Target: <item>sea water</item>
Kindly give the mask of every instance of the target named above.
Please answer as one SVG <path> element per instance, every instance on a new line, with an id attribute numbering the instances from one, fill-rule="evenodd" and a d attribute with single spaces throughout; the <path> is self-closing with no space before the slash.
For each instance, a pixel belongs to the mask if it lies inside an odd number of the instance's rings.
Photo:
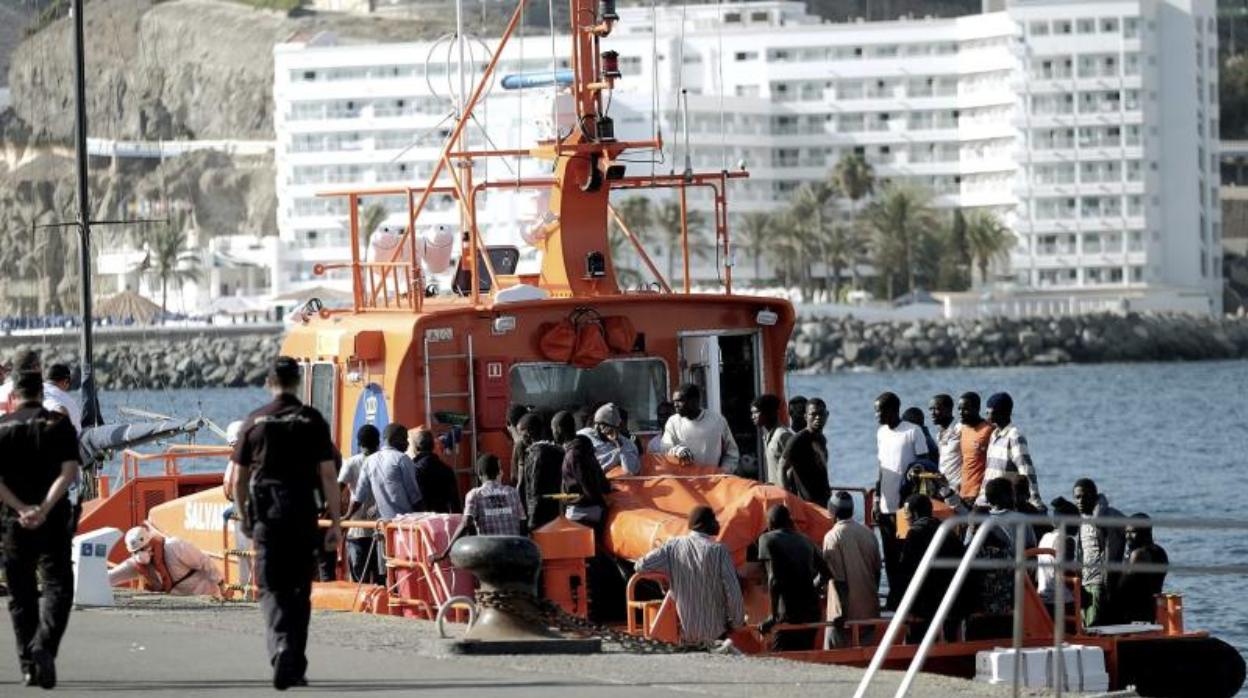
<path id="1" fill-rule="evenodd" d="M 871 403 L 881 391 L 894 391 L 906 406 L 925 408 L 932 394 L 978 391 L 985 400 L 993 392 L 1008 391 L 1015 400 L 1015 421 L 1028 440 L 1045 502 L 1059 495 L 1071 498 L 1072 483 L 1079 477 L 1092 477 L 1113 505 L 1128 515 L 1142 511 L 1153 517 L 1248 518 L 1248 362 L 1117 364 L 1036 368 L 958 369 L 789 376 L 787 393 L 823 398 L 829 405 L 830 480 L 836 485 L 865 486 L 875 482 L 875 420 Z M 1171 574 L 1165 588 L 1184 593 L 1186 627 L 1205 629 L 1248 652 L 1248 598 L 1242 594 L 1244 577 Z M 105 414 L 111 420 L 119 418 L 117 407 L 125 406 L 181 417 L 203 416 L 223 426 L 265 401 L 260 389 L 199 390 L 118 392 L 102 395 Z M 1154 535 L 1176 565 L 1248 564 L 1248 534 L 1241 531 L 1186 531 L 1158 528 Z"/>

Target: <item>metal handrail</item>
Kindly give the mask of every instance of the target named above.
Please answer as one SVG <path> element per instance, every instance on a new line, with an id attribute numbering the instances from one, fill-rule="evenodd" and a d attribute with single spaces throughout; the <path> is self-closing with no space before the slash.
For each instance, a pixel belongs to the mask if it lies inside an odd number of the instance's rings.
<path id="1" fill-rule="evenodd" d="M 1052 516 L 1041 514 L 1028 515 L 1013 513 L 1006 516 L 979 514 L 957 515 L 943 521 L 931 540 L 875 653 L 854 694 L 854 698 L 863 698 L 887 657 L 931 567 L 955 568 L 955 574 L 895 694 L 895 698 L 906 696 L 923 665 L 931 648 L 971 569 L 1012 569 L 1015 573 L 1012 645 L 1013 651 L 1013 696 L 1020 696 L 1024 579 L 1028 565 L 1024 546 L 1019 544 L 1026 527 L 1034 524 L 1053 525 L 1063 531 L 1085 525 L 1120 528 L 1145 525 L 1152 529 L 1163 527 L 1214 530 L 1248 530 L 1248 521 L 1221 519 L 1175 518 L 1142 519 L 1123 516 Z M 1127 564 L 1120 562 L 1107 562 L 1102 564 L 1104 571 L 1177 572 L 1197 572 L 1220 575 L 1248 573 L 1248 565 L 1181 566 L 1165 564 Z M 992 528 L 1008 526 L 1015 528 L 1015 556 L 1012 562 L 975 560 L 975 558 Z M 940 547 L 954 528 L 964 524 L 979 525 L 966 552 L 958 563 L 936 560 Z M 1054 593 L 1054 612 L 1064 608 L 1065 583 L 1062 572 L 1082 569 L 1082 563 L 1065 561 L 1066 535 L 1058 535 L 1055 561 L 1050 566 L 1058 573 Z M 1054 621 L 1054 650 L 1059 653 L 1056 668 L 1055 693 L 1060 698 L 1064 687 L 1064 660 L 1059 658 L 1066 620 L 1062 618 Z"/>

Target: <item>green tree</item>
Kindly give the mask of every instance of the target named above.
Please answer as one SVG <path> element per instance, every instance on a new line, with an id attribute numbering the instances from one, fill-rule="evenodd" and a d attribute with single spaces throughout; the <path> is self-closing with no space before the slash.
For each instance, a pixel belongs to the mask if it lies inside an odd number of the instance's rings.
<path id="1" fill-rule="evenodd" d="M 819 247 L 823 263 L 829 274 L 825 281 L 829 302 L 839 302 L 841 294 L 841 280 L 844 269 L 850 269 L 852 287 L 857 287 L 857 267 L 866 256 L 866 240 L 855 220 L 848 223 L 837 221 L 829 221 L 824 226 L 819 242 Z"/>
<path id="2" fill-rule="evenodd" d="M 735 246 L 739 249 L 744 249 L 749 255 L 753 264 L 753 276 L 755 285 L 761 285 L 761 264 L 765 253 L 775 240 L 776 234 L 776 218 L 770 214 L 763 212 L 749 212 L 742 217 L 741 222 L 737 229 L 740 235 L 740 242 Z"/>
<path id="3" fill-rule="evenodd" d="M 608 232 L 612 261 L 621 283 L 625 285 L 639 285 L 644 279 L 639 267 L 640 257 L 631 242 L 612 216 Z M 645 245 L 651 240 L 654 220 L 654 211 L 648 198 L 640 196 L 631 196 L 614 205 L 619 216 L 641 245 Z"/>
<path id="4" fill-rule="evenodd" d="M 858 209 L 858 202 L 874 192 L 875 178 L 873 169 L 860 154 L 851 152 L 843 156 L 835 165 L 832 172 L 832 182 L 840 193 L 851 201 L 851 210 L 857 215 Z"/>
<path id="5" fill-rule="evenodd" d="M 156 278 L 160 284 L 162 313 L 167 314 L 167 299 L 168 287 L 171 282 L 181 288 L 184 283 L 198 280 L 200 276 L 199 257 L 192 251 L 187 249 L 188 235 L 185 223 L 187 216 L 184 212 L 168 225 L 155 227 L 143 236 L 143 245 L 147 254 L 138 269 Z"/>
<path id="6" fill-rule="evenodd" d="M 1220 92 L 1220 123 L 1221 137 L 1227 139 L 1242 139 L 1248 136 L 1248 56 L 1241 54 L 1224 56 L 1219 78 Z"/>
<path id="7" fill-rule="evenodd" d="M 667 277 L 669 284 L 675 286 L 675 264 L 677 257 L 681 255 L 681 208 L 678 201 L 665 201 L 654 210 L 654 223 L 664 238 L 667 252 Z M 697 243 L 706 225 L 706 219 L 699 211 L 688 210 L 686 218 L 689 235 L 689 245 L 691 254 L 701 254 L 706 250 Z"/>
<path id="8" fill-rule="evenodd" d="M 820 260 L 827 262 L 824 242 L 830 235 L 830 229 L 836 225 L 834 208 L 836 191 L 831 185 L 823 183 L 807 183 L 796 190 L 790 205 L 791 220 L 796 238 L 791 243 L 801 260 L 798 265 L 799 283 L 803 300 L 810 302 L 814 296 L 813 262 Z M 833 270 L 829 265 L 828 270 L 835 275 L 840 269 Z"/>
<path id="9" fill-rule="evenodd" d="M 385 207 L 379 204 L 372 204 L 365 207 L 360 215 L 360 232 L 361 238 L 365 241 L 384 223 L 389 214 Z"/>
<path id="10" fill-rule="evenodd" d="M 966 221 L 965 229 L 967 249 L 979 273 L 979 283 L 985 285 L 988 281 L 989 266 L 995 261 L 1007 259 L 1009 250 L 1015 245 L 1015 237 L 993 212 L 982 209 L 971 210 L 965 217 Z"/>
<path id="11" fill-rule="evenodd" d="M 889 184 L 863 212 L 865 222 L 873 235 L 873 256 L 877 271 L 883 279 L 888 299 L 894 298 L 897 278 L 904 279 L 906 291 L 913 291 L 917 285 L 917 257 L 939 230 L 939 219 L 931 205 L 932 195 L 927 190 L 905 184 Z"/>
<path id="12" fill-rule="evenodd" d="M 858 264 L 866 254 L 866 235 L 861 226 L 861 201 L 873 193 L 875 188 L 875 177 L 873 169 L 861 154 L 851 152 L 843 156 L 834 167 L 830 179 L 841 195 L 849 200 L 854 229 L 845 232 L 846 239 L 859 248 L 857 258 L 849 264 L 851 275 L 851 286 L 856 289 L 859 285 Z"/>

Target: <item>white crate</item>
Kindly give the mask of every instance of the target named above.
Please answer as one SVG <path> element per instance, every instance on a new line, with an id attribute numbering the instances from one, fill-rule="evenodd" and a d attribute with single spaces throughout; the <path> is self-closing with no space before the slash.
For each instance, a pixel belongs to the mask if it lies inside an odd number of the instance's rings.
<path id="1" fill-rule="evenodd" d="M 1064 690 L 1072 692 L 1103 692 L 1108 690 L 1108 676 L 1105 670 L 1103 651 L 1097 647 L 1077 645 L 1064 645 L 1061 654 L 1064 660 Z M 1053 688 L 1057 682 L 1057 671 L 1052 647 L 1040 648 L 1025 648 L 1021 650 L 1021 684 L 1028 688 Z M 997 648 L 991 651 L 978 652 L 976 658 L 976 681 L 992 684 L 1012 684 L 1014 679 L 1014 657 L 1012 648 Z"/>

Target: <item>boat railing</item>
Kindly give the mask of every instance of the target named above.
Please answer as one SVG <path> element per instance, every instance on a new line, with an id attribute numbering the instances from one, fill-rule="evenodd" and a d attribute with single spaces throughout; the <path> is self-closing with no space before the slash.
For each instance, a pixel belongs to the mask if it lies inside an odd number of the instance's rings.
<path id="1" fill-rule="evenodd" d="M 178 476 L 182 474 L 180 462 L 184 460 L 204 458 L 228 458 L 231 453 L 230 446 L 212 446 L 181 444 L 174 444 L 159 452 L 145 453 L 127 449 L 122 454 L 122 463 L 116 482 L 112 482 L 110 476 L 102 474 L 98 476 L 98 491 L 100 497 L 108 497 L 113 487 L 120 487 L 140 475 L 145 465 L 155 463 L 160 465 L 159 475 L 168 476 Z"/>
<path id="2" fill-rule="evenodd" d="M 1065 573 L 1079 571 L 1084 567 L 1079 561 L 1066 561 L 1067 535 L 1057 535 L 1053 561 L 1042 563 L 1028 556 L 1024 545 L 1014 545 L 1014 560 L 976 558 L 993 529 L 1001 529 L 1013 534 L 1013 541 L 1023 540 L 1028 525 L 1051 525 L 1061 530 L 1078 531 L 1082 525 L 1115 528 L 1136 527 L 1208 530 L 1248 530 L 1248 521 L 1195 518 L 1156 518 L 1144 519 L 1121 516 L 1062 516 L 1011 514 L 1004 516 L 965 514 L 951 517 L 942 522 L 930 542 L 854 694 L 854 698 L 863 698 L 896 642 L 932 568 L 955 569 L 954 575 L 895 694 L 895 698 L 907 696 L 951 611 L 971 570 L 1012 570 L 1014 574 L 1012 623 L 1013 696 L 1021 695 L 1024 600 L 1027 572 L 1042 567 L 1052 569 L 1062 575 L 1064 581 L 1054 585 L 1052 609 L 1065 609 Z M 1248 564 L 1216 565 L 1179 565 L 1167 563 L 1141 563 L 1105 562 L 1098 566 L 1106 572 L 1189 573 L 1212 575 L 1248 575 Z M 966 524 L 978 527 L 960 561 L 938 559 L 938 553 L 947 537 Z M 1053 648 L 1059 658 L 1065 632 L 1064 618 L 1053 623 Z M 1064 687 L 1064 661 L 1055 661 L 1054 692 L 1060 698 Z"/>

